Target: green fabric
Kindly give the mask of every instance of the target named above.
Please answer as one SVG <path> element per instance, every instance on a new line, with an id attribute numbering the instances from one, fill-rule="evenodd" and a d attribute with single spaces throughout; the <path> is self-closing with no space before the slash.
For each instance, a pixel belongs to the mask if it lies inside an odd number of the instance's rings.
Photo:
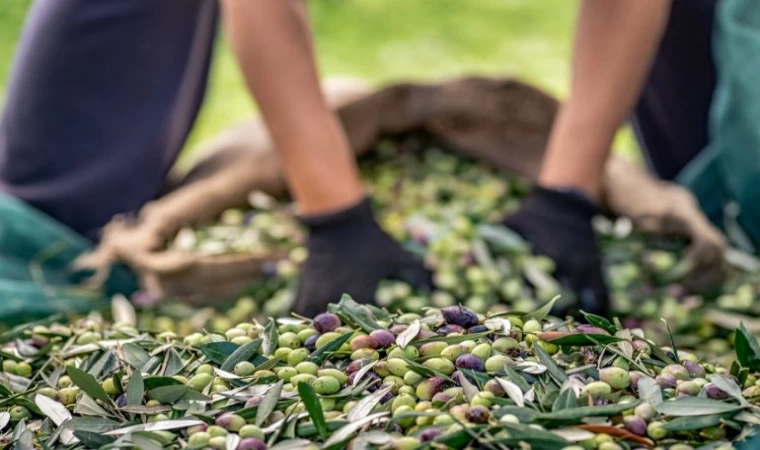
<path id="1" fill-rule="evenodd" d="M 89 274 L 73 272 L 70 267 L 73 260 L 79 255 L 91 249 L 92 245 L 88 240 L 47 216 L 13 197 L 0 194 L 0 324 L 11 325 L 57 313 L 85 313 L 107 306 L 107 299 L 115 292 L 130 293 L 135 289 L 134 277 L 123 268 L 116 268 L 107 283 L 100 289 L 84 289 L 77 284 Z"/>
<path id="2" fill-rule="evenodd" d="M 718 80 L 711 110 L 710 125 L 710 145 L 679 174 L 678 181 L 694 192 L 707 215 L 715 224 L 725 229 L 730 236 L 740 228 L 756 249 L 760 246 L 760 4 L 756 0 L 724 0 L 718 3 L 715 22 L 714 49 Z M 733 204 L 740 208 L 736 217 L 739 227 L 731 227 L 732 220 L 727 219 L 726 206 Z"/>

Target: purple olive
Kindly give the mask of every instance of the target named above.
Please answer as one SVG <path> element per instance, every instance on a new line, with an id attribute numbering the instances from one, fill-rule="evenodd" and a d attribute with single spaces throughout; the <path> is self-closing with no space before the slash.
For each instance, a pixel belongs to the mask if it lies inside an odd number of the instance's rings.
<path id="1" fill-rule="evenodd" d="M 463 369 L 468 369 L 483 372 L 485 371 L 485 364 L 483 360 L 479 357 L 475 355 L 471 354 L 465 354 L 458 357 L 455 362 L 455 367 Z"/>
<path id="2" fill-rule="evenodd" d="M 677 380 L 672 374 L 662 373 L 655 378 L 656 383 L 663 389 L 670 388 L 675 388 L 677 384 Z"/>
<path id="3" fill-rule="evenodd" d="M 370 371 L 363 375 L 362 380 L 376 380 L 380 379 L 379 376 L 372 371 Z M 356 378 L 358 372 L 354 372 L 349 375 L 348 380 L 348 385 L 353 385 Z M 380 386 L 380 383 L 375 383 L 367 389 L 369 389 L 372 392 L 376 391 Z"/>
<path id="4" fill-rule="evenodd" d="M 358 359 L 353 361 L 346 367 L 346 371 L 349 375 L 354 373 L 361 369 L 361 368 L 364 364 L 364 360 Z"/>
<path id="5" fill-rule="evenodd" d="M 246 421 L 242 417 L 232 413 L 224 413 L 216 418 L 215 423 L 216 425 L 231 431 L 237 431 L 245 425 Z"/>
<path id="6" fill-rule="evenodd" d="M 451 400 L 452 398 L 451 396 L 443 392 L 439 392 L 434 395 L 432 399 L 432 403 L 434 407 L 439 407 L 445 404 Z"/>
<path id="7" fill-rule="evenodd" d="M 396 423 L 394 423 L 389 426 L 389 431 L 392 433 L 404 434 L 404 430 L 403 428 L 400 424 Z"/>
<path id="8" fill-rule="evenodd" d="M 687 370 L 689 374 L 692 378 L 703 378 L 706 373 L 705 369 L 698 363 L 691 361 L 683 361 L 683 365 Z"/>
<path id="9" fill-rule="evenodd" d="M 728 398 L 728 394 L 713 384 L 711 383 L 704 386 L 704 391 L 706 396 L 711 399 L 718 400 L 722 400 Z"/>
<path id="10" fill-rule="evenodd" d="M 490 379 L 492 380 L 488 380 L 484 386 L 484 390 L 489 392 L 493 394 L 497 397 L 502 397 L 506 394 L 504 390 L 500 384 L 494 379 Z"/>
<path id="11" fill-rule="evenodd" d="M 379 348 L 387 348 L 395 343 L 395 336 L 390 331 L 383 329 L 379 329 L 371 332 L 369 336 L 373 338 L 377 344 Z"/>
<path id="12" fill-rule="evenodd" d="M 468 421 L 472 423 L 485 423 L 489 421 L 490 413 L 488 409 L 482 406 L 473 406 L 466 412 L 465 416 Z"/>
<path id="13" fill-rule="evenodd" d="M 438 336 L 439 335 L 435 332 L 431 330 L 427 329 L 421 329 L 417 336 L 417 339 L 427 339 Z"/>
<path id="14" fill-rule="evenodd" d="M 320 334 L 328 332 L 331 332 L 337 328 L 342 324 L 340 319 L 337 315 L 330 313 L 321 313 L 316 316 L 313 320 L 313 326 Z"/>
<path id="15" fill-rule="evenodd" d="M 641 417 L 634 415 L 623 417 L 623 420 L 625 429 L 634 434 L 640 436 L 646 435 L 647 427 L 647 422 Z"/>
<path id="16" fill-rule="evenodd" d="M 254 396 L 248 399 L 243 407 L 248 408 L 258 406 L 262 401 L 264 396 L 260 395 L 254 395 Z"/>
<path id="17" fill-rule="evenodd" d="M 380 400 L 380 403 L 384 404 L 393 399 L 394 397 L 391 392 L 387 392 Z"/>
<path id="18" fill-rule="evenodd" d="M 469 309 L 460 305 L 452 306 L 441 309 L 441 312 L 446 323 L 452 325 L 457 325 L 464 328 L 472 327 L 478 324 L 478 317 L 476 313 Z"/>
<path id="19" fill-rule="evenodd" d="M 310 336 L 304 341 L 304 347 L 311 352 L 314 352 L 316 349 L 316 343 L 320 335 L 319 334 L 315 334 Z"/>
<path id="20" fill-rule="evenodd" d="M 419 435 L 421 442 L 426 442 L 431 441 L 435 439 L 442 434 L 442 430 L 435 428 L 427 428 L 422 431 Z"/>
<path id="21" fill-rule="evenodd" d="M 121 408 L 126 406 L 127 404 L 127 399 L 126 394 L 122 394 L 117 398 L 116 403 L 117 407 Z"/>
<path id="22" fill-rule="evenodd" d="M 237 450 L 267 450 L 268 447 L 266 443 L 256 438 L 247 438 L 240 441 L 237 447 Z"/>
<path id="23" fill-rule="evenodd" d="M 449 324 L 441 327 L 436 330 L 436 334 L 443 336 L 454 333 L 462 333 L 466 330 L 464 328 L 458 325 L 453 324 Z"/>
<path id="24" fill-rule="evenodd" d="M 488 328 L 484 325 L 475 325 L 477 326 L 470 327 L 467 329 L 467 333 L 479 333 L 488 331 Z"/>

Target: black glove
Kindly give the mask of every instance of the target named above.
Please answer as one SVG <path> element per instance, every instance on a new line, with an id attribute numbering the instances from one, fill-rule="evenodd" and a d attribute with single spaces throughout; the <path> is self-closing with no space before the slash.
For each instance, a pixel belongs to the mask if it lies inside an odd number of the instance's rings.
<path id="1" fill-rule="evenodd" d="M 431 287 L 431 278 L 429 272 L 394 240 L 384 232 L 374 220 L 369 199 L 366 199 L 354 207 L 335 213 L 320 216 L 302 217 L 301 221 L 311 231 L 307 240 L 308 257 L 302 267 L 295 310 L 299 314 L 310 317 L 324 311 L 329 303 L 338 303 L 343 293 L 350 294 L 358 303 L 374 303 L 375 291 L 379 282 L 385 279 L 394 279 L 406 281 L 416 287 Z"/>
<path id="2" fill-rule="evenodd" d="M 601 269 L 601 260 L 595 236 L 591 224 L 592 217 L 599 212 L 598 207 L 581 193 L 559 191 L 536 186 L 516 213 L 505 220 L 504 224 L 521 235 L 532 244 L 534 253 L 546 256 L 554 260 L 556 267 L 555 276 L 561 284 L 576 294 L 576 304 L 568 310 L 559 312 L 577 315 L 578 310 L 605 316 L 609 313 L 609 300 Z"/>

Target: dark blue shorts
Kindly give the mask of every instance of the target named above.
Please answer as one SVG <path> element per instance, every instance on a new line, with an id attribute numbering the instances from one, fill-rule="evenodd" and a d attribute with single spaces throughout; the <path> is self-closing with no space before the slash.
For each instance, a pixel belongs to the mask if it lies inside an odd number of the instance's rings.
<path id="1" fill-rule="evenodd" d="M 0 190 L 14 195 L 95 240 L 101 227 L 115 214 L 137 212 L 142 205 L 160 195 L 167 174 L 180 151 L 198 113 L 205 90 L 218 16 L 218 3 L 214 0 L 36 0 L 30 10 L 16 57 L 0 127 Z M 668 29 L 634 118 L 635 129 L 653 169 L 664 178 L 672 178 L 705 144 L 707 140 L 707 116 L 715 78 L 709 44 L 715 0 L 675 0 Z"/>
<path id="2" fill-rule="evenodd" d="M 114 214 L 134 212 L 161 193 L 166 176 L 188 136 L 202 102 L 217 24 L 218 4 L 216 0 L 36 0 L 29 11 L 10 79 L 6 105 L 0 124 L 0 190 L 18 197 L 89 237 L 96 240 L 100 229 Z"/>

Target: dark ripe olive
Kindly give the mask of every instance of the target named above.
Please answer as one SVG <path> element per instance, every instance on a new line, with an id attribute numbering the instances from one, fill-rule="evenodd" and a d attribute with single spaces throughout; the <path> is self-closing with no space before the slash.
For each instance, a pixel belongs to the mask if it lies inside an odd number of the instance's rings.
<path id="1" fill-rule="evenodd" d="M 455 364 L 457 368 L 468 369 L 483 372 L 485 371 L 485 364 L 483 360 L 479 357 L 472 354 L 465 354 L 457 357 Z"/>
<path id="2" fill-rule="evenodd" d="M 330 313 L 321 313 L 316 316 L 313 321 L 313 326 L 320 334 L 333 331 L 337 328 L 342 324 L 340 319 L 337 315 Z"/>
<path id="3" fill-rule="evenodd" d="M 314 352 L 316 349 L 316 343 L 319 338 L 320 334 L 316 334 L 309 336 L 304 342 L 304 347 L 310 351 L 310 352 Z"/>
<path id="4" fill-rule="evenodd" d="M 463 328 L 467 328 L 472 327 L 478 324 L 478 315 L 473 311 L 460 305 L 455 305 L 441 309 L 441 312 L 446 323 L 452 325 L 457 325 Z"/>
<path id="5" fill-rule="evenodd" d="M 379 329 L 377 330 L 373 330 L 369 335 L 374 339 L 377 344 L 378 348 L 387 348 L 391 346 L 395 343 L 395 336 L 390 331 L 383 329 Z"/>

